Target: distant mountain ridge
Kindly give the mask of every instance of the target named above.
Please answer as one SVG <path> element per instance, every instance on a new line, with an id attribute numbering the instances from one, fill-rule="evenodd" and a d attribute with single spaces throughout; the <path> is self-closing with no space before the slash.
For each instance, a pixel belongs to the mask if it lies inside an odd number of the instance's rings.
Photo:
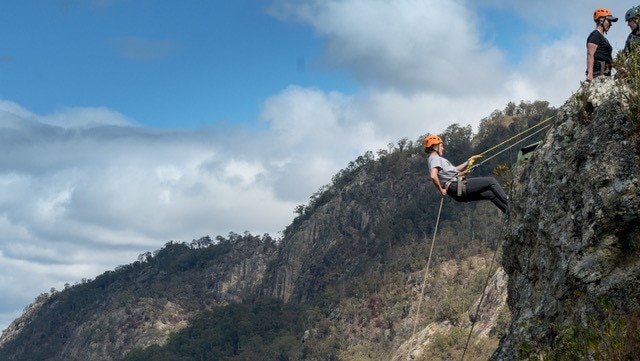
<path id="1" fill-rule="evenodd" d="M 44 295 L 4 332 L 0 341 L 0 359 L 11 360 L 90 359 L 94 360 L 121 359 L 131 347 L 142 347 L 164 342 L 170 333 L 185 327 L 189 319 L 197 312 L 239 301 L 259 283 L 269 261 L 273 256 L 276 249 L 275 242 L 269 237 L 243 236 L 232 234 L 227 238 L 219 238 L 214 248 L 212 239 L 205 237 L 195 241 L 191 245 L 169 242 L 159 251 L 142 255 L 139 261 L 104 273 L 95 279 L 49 295 Z"/>

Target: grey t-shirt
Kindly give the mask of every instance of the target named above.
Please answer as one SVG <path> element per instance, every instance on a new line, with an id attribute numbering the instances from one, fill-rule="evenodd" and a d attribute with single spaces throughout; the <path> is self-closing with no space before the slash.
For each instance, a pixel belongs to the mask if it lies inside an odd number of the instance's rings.
<path id="1" fill-rule="evenodd" d="M 440 169 L 438 175 L 440 183 L 444 187 L 446 182 L 450 181 L 454 182 L 458 180 L 456 176 L 459 172 L 448 160 L 435 154 L 428 157 L 428 163 L 430 170 L 436 167 Z"/>

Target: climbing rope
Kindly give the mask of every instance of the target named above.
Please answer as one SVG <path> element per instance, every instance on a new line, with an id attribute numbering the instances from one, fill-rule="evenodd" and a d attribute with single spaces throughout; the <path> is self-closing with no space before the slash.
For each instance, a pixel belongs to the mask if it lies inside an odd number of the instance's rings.
<path id="1" fill-rule="evenodd" d="M 472 320 L 471 326 L 462 356 L 461 361 L 463 361 L 468 348 L 475 324 L 478 318 L 481 306 L 486 294 L 486 290 L 493 274 L 491 274 L 501 243 L 502 236 L 508 216 L 508 211 L 505 215 L 504 221 L 490 265 L 488 275 L 484 286 L 483 291 L 477 306 L 475 314 Z M 417 327 L 418 319 L 427 279 L 434 246 L 444 199 L 442 196 L 439 208 L 426 267 L 424 275 L 418 304 L 415 316 L 411 339 L 414 339 Z M 472 164 L 468 165 L 468 172 L 475 168 L 480 166 L 518 144 L 549 128 L 553 124 L 549 124 L 521 139 L 489 157 L 478 164 Z M 483 156 L 488 153 L 504 145 L 530 131 L 546 123 L 556 116 L 552 116 L 530 127 L 502 142 L 490 148 L 479 154 L 479 156 Z M 410 353 L 412 344 L 410 344 L 408 349 Z"/>
<path id="2" fill-rule="evenodd" d="M 479 154 L 482 156 L 507 143 L 536 128 L 542 125 L 551 120 L 555 117 L 555 115 L 545 119 L 534 125 L 507 139 L 502 142 L 497 144 L 481 153 Z"/>
<path id="3" fill-rule="evenodd" d="M 478 164 L 474 164 L 469 168 L 468 172 L 470 172 L 475 168 L 480 166 L 508 150 L 530 138 L 552 126 L 552 124 L 550 124 L 525 137 L 507 147 L 487 158 Z M 484 154 L 488 152 L 486 151 L 482 153 L 480 154 Z M 491 148 L 495 150 L 496 147 Z"/>
<path id="4" fill-rule="evenodd" d="M 476 308 L 475 314 L 472 319 L 470 330 L 468 335 L 463 353 L 461 359 L 463 361 L 467 351 L 476 321 L 477 321 L 482 303 L 485 297 L 487 288 L 490 280 L 492 276 L 492 272 L 496 257 L 501 244 L 502 236 L 507 221 L 508 213 L 505 216 L 503 225 L 500 233 L 498 238 L 498 242 L 491 261 L 488 274 L 483 290 L 481 297 Z"/>
<path id="5" fill-rule="evenodd" d="M 443 207 L 444 197 L 441 197 L 441 200 L 438 212 L 436 223 L 434 230 L 429 254 L 424 274 L 420 295 L 419 301 L 414 319 L 413 331 L 412 332 L 411 340 L 413 340 L 417 326 L 419 314 L 426 284 L 430 264 L 434 247 L 437 232 L 441 213 L 442 207 Z M 409 353 L 412 347 L 409 347 Z"/>
<path id="6" fill-rule="evenodd" d="M 419 316 L 429 271 L 430 264 L 433 252 L 435 241 L 444 200 L 442 196 L 439 208 L 431 244 L 428 258 L 423 278 L 418 305 L 414 318 L 414 323 L 411 338 L 412 342 L 414 341 Z M 492 275 L 491 275 L 498 251 L 500 247 L 500 242 L 502 238 L 502 234 L 504 229 L 504 223 L 502 229 L 498 238 L 498 243 L 494 252 L 490 265 L 487 279 L 486 279 L 482 294 L 477 306 L 476 310 L 466 342 L 461 361 L 464 361 L 464 359 L 476 321 L 478 317 L 481 305 L 484 299 L 489 282 Z M 410 352 L 412 348 L 412 343 L 409 343 L 408 352 Z M 508 213 L 505 216 L 504 222 L 506 224 Z"/>
<path id="7" fill-rule="evenodd" d="M 464 361 L 465 356 L 468 349 L 475 325 L 478 319 L 481 306 L 484 300 L 489 283 L 491 278 L 494 265 L 498 251 L 501 245 L 502 237 L 509 214 L 508 211 L 505 215 L 503 226 L 501 227 L 501 231 L 498 237 L 498 242 L 495 250 L 493 254 L 488 273 L 480 299 L 477 305 L 475 313 L 471 321 L 471 325 L 464 349 L 461 357 L 461 361 Z M 501 154 L 516 145 L 551 127 L 552 123 L 523 138 L 500 151 L 485 159 L 480 163 L 471 167 L 469 172 L 475 167 L 480 166 L 495 157 Z M 482 155 L 499 147 L 529 131 L 536 128 L 554 118 L 554 116 L 552 116 L 510 138 L 506 141 L 504 141 L 484 152 L 480 154 Z"/>

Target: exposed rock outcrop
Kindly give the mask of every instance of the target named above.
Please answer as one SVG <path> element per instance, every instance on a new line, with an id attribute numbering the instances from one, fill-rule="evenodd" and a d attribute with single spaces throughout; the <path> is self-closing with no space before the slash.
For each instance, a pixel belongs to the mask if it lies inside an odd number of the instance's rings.
<path id="1" fill-rule="evenodd" d="M 623 325 L 632 326 L 631 321 L 640 314 L 640 179 L 640 150 L 638 128 L 633 122 L 626 104 L 625 85 L 613 79 L 601 77 L 589 84 L 585 84 L 560 110 L 543 144 L 517 176 L 519 181 L 513 192 L 510 217 L 506 231 L 503 265 L 509 276 L 508 299 L 512 320 L 507 334 L 491 360 L 517 360 L 551 356 L 559 356 L 584 352 L 584 355 L 608 354 L 612 337 L 624 343 Z M 587 335 L 594 340 L 587 343 Z"/>
<path id="2" fill-rule="evenodd" d="M 301 302 L 312 297 L 324 289 L 327 283 L 331 283 L 353 276 L 352 270 L 360 268 L 359 261 L 368 262 L 380 245 L 381 224 L 391 222 L 398 213 L 413 207 L 422 207 L 429 202 L 432 193 L 427 190 L 428 185 L 421 178 L 421 173 L 425 166 L 423 157 L 400 158 L 393 166 L 399 169 L 398 174 L 384 179 L 377 179 L 379 171 L 370 172 L 362 171 L 326 203 L 318 206 L 311 217 L 303 222 L 301 227 L 283 240 L 275 265 L 264 285 L 266 294 L 287 301 Z M 338 263 L 342 267 L 335 267 Z"/>

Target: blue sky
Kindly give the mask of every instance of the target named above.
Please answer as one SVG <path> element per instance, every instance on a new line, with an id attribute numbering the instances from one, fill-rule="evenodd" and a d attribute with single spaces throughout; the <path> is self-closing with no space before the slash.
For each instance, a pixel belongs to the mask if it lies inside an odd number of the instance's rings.
<path id="1" fill-rule="evenodd" d="M 594 27 L 591 15 L 596 7 L 607 6 L 622 19 L 631 2 L 577 0 L 555 1 L 447 0 L 302 0 L 168 1 L 134 0 L 30 0 L 5 2 L 0 13 L 0 295 L 0 329 L 4 329 L 38 294 L 96 276 L 109 269 L 135 261 L 138 254 L 159 249 L 166 242 L 245 232 L 278 234 L 293 220 L 294 210 L 351 161 L 367 150 L 375 151 L 406 137 L 415 141 L 421 134 L 442 132 L 451 123 L 477 126 L 480 120 L 510 102 L 545 100 L 558 107 L 577 89 L 584 77 L 586 36 Z M 607 35 L 616 51 L 623 47 L 629 28 L 620 20 Z"/>
<path id="2" fill-rule="evenodd" d="M 61 1 L 16 1 L 4 6 L 1 74 L 2 88 L 0 95 L 39 113 L 49 113 L 65 107 L 92 107 L 105 106 L 118 111 L 139 124 L 156 127 L 192 128 L 222 121 L 234 123 L 254 121 L 258 116 L 262 100 L 290 84 L 311 85 L 326 88 L 354 89 L 347 78 L 325 71 L 315 71 L 313 62 L 320 54 L 322 42 L 310 28 L 280 21 L 266 14 L 269 2 L 256 0 L 220 1 L 188 1 L 184 6 L 172 1 Z"/>

